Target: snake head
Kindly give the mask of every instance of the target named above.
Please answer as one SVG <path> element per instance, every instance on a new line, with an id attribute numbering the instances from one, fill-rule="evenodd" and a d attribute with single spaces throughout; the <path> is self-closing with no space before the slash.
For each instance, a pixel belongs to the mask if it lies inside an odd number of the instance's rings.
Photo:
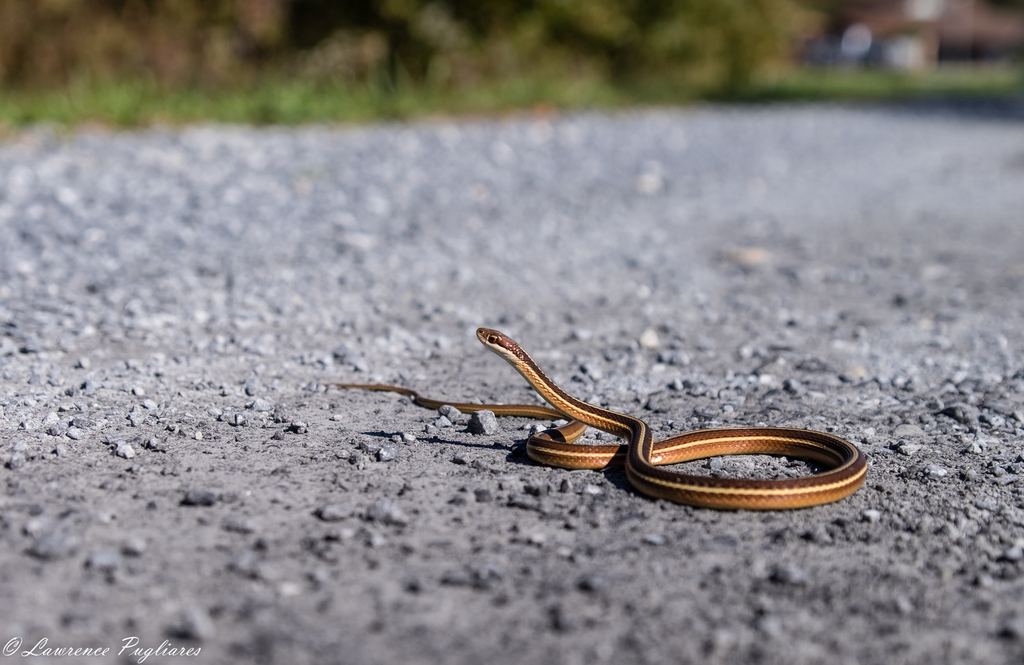
<path id="1" fill-rule="evenodd" d="M 476 332 L 478 339 L 488 348 L 511 363 L 515 364 L 517 360 L 521 360 L 525 354 L 516 342 L 504 334 L 496 330 L 487 328 L 478 328 Z"/>
<path id="2" fill-rule="evenodd" d="M 518 346 L 514 342 L 502 333 L 496 330 L 482 327 L 477 329 L 476 334 L 479 340 L 488 347 L 500 347 L 510 351 L 512 347 Z"/>

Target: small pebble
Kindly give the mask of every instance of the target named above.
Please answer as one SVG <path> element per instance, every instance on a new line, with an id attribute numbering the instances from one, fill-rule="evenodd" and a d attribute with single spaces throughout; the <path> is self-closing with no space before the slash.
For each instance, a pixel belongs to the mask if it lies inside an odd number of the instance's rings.
<path id="1" fill-rule="evenodd" d="M 146 540 L 140 536 L 129 536 L 123 543 L 121 549 L 121 553 L 127 556 L 138 557 L 145 553 L 147 546 Z"/>
<path id="2" fill-rule="evenodd" d="M 60 530 L 46 531 L 36 538 L 29 550 L 29 554 L 38 558 L 46 560 L 54 560 L 67 557 L 74 553 L 81 543 L 81 539 L 75 534 Z"/>
<path id="3" fill-rule="evenodd" d="M 135 457 L 136 453 L 131 445 L 123 441 L 117 441 L 115 452 L 116 455 L 125 459 L 131 459 Z"/>
<path id="4" fill-rule="evenodd" d="M 164 632 L 169 636 L 184 640 L 196 642 L 202 642 L 213 637 L 215 633 L 215 627 L 208 613 L 201 607 L 193 606 L 182 611 L 177 620 L 172 624 L 164 627 Z"/>
<path id="5" fill-rule="evenodd" d="M 99 522 L 105 524 L 112 524 L 117 518 L 117 512 L 112 509 L 108 508 L 98 511 L 95 515 L 95 519 Z"/>
<path id="6" fill-rule="evenodd" d="M 802 539 L 821 544 L 828 544 L 833 542 L 833 538 L 828 532 L 825 525 L 820 524 L 812 528 L 805 530 L 801 535 Z"/>
<path id="7" fill-rule="evenodd" d="M 868 374 L 866 369 L 864 367 L 857 365 L 851 365 L 844 370 L 839 376 L 840 380 L 846 383 L 855 383 L 867 378 Z"/>
<path id="8" fill-rule="evenodd" d="M 37 537 L 49 529 L 53 521 L 46 515 L 38 515 L 31 518 L 23 525 L 23 533 L 31 537 Z"/>
<path id="9" fill-rule="evenodd" d="M 532 496 L 540 496 L 548 494 L 548 488 L 547 484 L 531 484 L 533 483 L 524 485 L 523 492 Z"/>
<path id="10" fill-rule="evenodd" d="M 638 342 L 642 349 L 655 350 L 659 348 L 660 342 L 657 332 L 652 328 L 648 328 L 639 337 Z"/>
<path id="11" fill-rule="evenodd" d="M 206 507 L 214 505 L 217 501 L 217 496 L 214 492 L 207 490 L 188 490 L 181 501 L 181 505 L 190 506 L 202 506 Z"/>
<path id="12" fill-rule="evenodd" d="M 938 412 L 940 414 L 948 417 L 964 425 L 976 425 L 978 421 L 979 410 L 976 407 L 963 402 L 958 402 L 950 405 Z"/>
<path id="13" fill-rule="evenodd" d="M 550 429 L 550 427 L 543 425 L 539 423 L 532 423 L 524 427 L 528 432 L 529 436 L 531 437 L 539 433 Z"/>
<path id="14" fill-rule="evenodd" d="M 608 587 L 608 581 L 603 577 L 596 574 L 587 574 L 578 579 L 577 586 L 581 591 L 592 593 L 603 591 Z"/>
<path id="15" fill-rule="evenodd" d="M 256 553 L 250 548 L 246 548 L 231 558 L 227 565 L 227 569 L 247 576 L 255 577 L 257 573 L 257 569 L 258 561 Z"/>
<path id="16" fill-rule="evenodd" d="M 871 509 L 867 509 L 862 512 L 862 520 L 872 524 L 876 523 L 880 520 L 881 514 L 880 510 Z"/>
<path id="17" fill-rule="evenodd" d="M 1024 641 L 1024 618 L 1013 618 L 1005 621 L 1000 629 L 998 633 L 999 637 L 1006 639 L 1018 641 Z"/>
<path id="18" fill-rule="evenodd" d="M 982 454 L 986 450 L 987 446 L 980 442 L 976 440 L 971 442 L 961 451 L 965 454 Z"/>
<path id="19" fill-rule="evenodd" d="M 998 512 L 1000 509 L 1000 504 L 994 500 L 988 499 L 980 499 L 974 502 L 975 507 L 992 512 Z"/>
<path id="20" fill-rule="evenodd" d="M 810 578 L 807 572 L 795 565 L 786 563 L 787 564 L 778 564 L 773 567 L 768 578 L 772 581 L 780 584 L 801 585 L 808 583 Z"/>
<path id="21" fill-rule="evenodd" d="M 340 504 L 329 504 L 319 508 L 315 513 L 319 519 L 330 522 L 342 520 L 351 516 L 353 511 L 347 506 Z"/>
<path id="22" fill-rule="evenodd" d="M 473 578 L 470 572 L 464 569 L 445 571 L 440 580 L 441 585 L 454 586 L 471 586 L 473 583 Z"/>
<path id="23" fill-rule="evenodd" d="M 250 404 L 250 408 L 254 411 L 263 413 L 273 410 L 273 405 L 269 401 L 263 398 L 257 398 Z"/>
<path id="24" fill-rule="evenodd" d="M 391 525 L 404 525 L 409 522 L 409 518 L 397 503 L 387 499 L 378 499 L 371 504 L 367 509 L 366 516 L 368 520 Z"/>
<path id="25" fill-rule="evenodd" d="M 82 440 L 86 435 L 85 431 L 77 427 L 71 426 L 73 427 L 69 427 L 65 433 L 67 437 L 73 440 Z"/>
<path id="26" fill-rule="evenodd" d="M 775 638 L 781 636 L 784 631 L 781 621 L 778 617 L 766 615 L 757 618 L 754 626 L 756 630 L 770 638 Z"/>
<path id="27" fill-rule="evenodd" d="M 899 453 L 906 456 L 910 456 L 921 450 L 924 447 L 920 444 L 916 444 L 905 442 L 897 443 L 896 449 Z"/>
<path id="28" fill-rule="evenodd" d="M 582 493 L 590 495 L 595 496 L 603 494 L 603 489 L 596 485 L 590 484 L 586 484 L 582 489 Z"/>
<path id="29" fill-rule="evenodd" d="M 691 363 L 691 359 L 689 355 L 682 351 L 675 350 L 673 351 L 663 351 L 659 353 L 659 362 L 670 365 L 681 366 L 687 366 Z M 596 376 L 595 379 L 599 380 Z"/>
<path id="30" fill-rule="evenodd" d="M 902 424 L 893 429 L 893 436 L 898 439 L 913 438 L 920 438 L 926 436 L 925 431 L 920 426 L 912 424 Z"/>
<path id="31" fill-rule="evenodd" d="M 924 471 L 925 475 L 935 479 L 944 477 L 948 474 L 948 470 L 940 465 L 934 464 L 929 464 Z"/>
<path id="32" fill-rule="evenodd" d="M 113 571 L 120 567 L 122 563 L 122 558 L 120 552 L 115 549 L 105 549 L 93 552 L 87 557 L 86 566 L 93 569 L 105 571 Z"/>
<path id="33" fill-rule="evenodd" d="M 380 447 L 376 454 L 377 461 L 384 462 L 394 460 L 399 456 L 399 448 L 393 443 L 386 443 Z"/>
<path id="34" fill-rule="evenodd" d="M 575 328 L 571 334 L 573 339 L 576 341 L 586 342 L 591 340 L 593 337 L 593 333 L 590 329 L 584 328 Z"/>
<path id="35" fill-rule="evenodd" d="M 8 468 L 15 470 L 22 468 L 26 462 L 26 457 L 24 453 L 20 451 L 16 451 L 11 454 L 7 463 Z"/>
<path id="36" fill-rule="evenodd" d="M 642 541 L 647 544 L 654 546 L 659 546 L 665 544 L 666 540 L 664 536 L 655 534 L 651 534 L 643 537 Z"/>
<path id="37" fill-rule="evenodd" d="M 456 407 L 449 405 L 442 405 L 437 411 L 441 417 L 447 418 L 450 423 L 455 423 L 460 419 L 461 413 Z"/>
<path id="38" fill-rule="evenodd" d="M 470 418 L 468 426 L 469 431 L 473 434 L 482 435 L 490 435 L 498 432 L 498 424 L 494 413 L 487 410 L 481 410 L 473 413 Z"/>
<path id="39" fill-rule="evenodd" d="M 371 455 L 375 455 L 380 449 L 381 445 L 373 441 L 361 441 L 358 445 L 359 449 Z"/>
<path id="40" fill-rule="evenodd" d="M 478 503 L 484 503 L 493 501 L 493 496 L 490 490 L 485 488 L 479 488 L 474 491 L 475 498 Z"/>
<path id="41" fill-rule="evenodd" d="M 439 416 L 433 423 L 434 428 L 443 428 L 452 427 L 453 423 L 448 417 L 444 416 Z"/>
<path id="42" fill-rule="evenodd" d="M 243 518 L 238 518 L 230 517 L 223 523 L 222 527 L 225 531 L 242 534 L 250 534 L 254 532 L 255 528 L 250 520 Z M 317 511 L 318 516 L 323 509 L 322 508 Z"/>

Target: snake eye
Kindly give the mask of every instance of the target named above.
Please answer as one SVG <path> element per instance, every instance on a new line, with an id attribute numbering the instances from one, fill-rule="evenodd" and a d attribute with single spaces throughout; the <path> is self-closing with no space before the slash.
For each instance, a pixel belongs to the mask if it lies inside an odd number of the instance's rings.
<path id="1" fill-rule="evenodd" d="M 493 344 L 497 344 L 499 340 L 498 341 L 498 336 L 493 334 L 488 336 L 488 343 Z"/>

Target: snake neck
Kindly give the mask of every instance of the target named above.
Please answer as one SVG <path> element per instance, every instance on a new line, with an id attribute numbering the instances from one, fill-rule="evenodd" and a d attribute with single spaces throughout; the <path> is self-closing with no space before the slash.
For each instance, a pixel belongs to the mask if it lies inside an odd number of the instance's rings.
<path id="1" fill-rule="evenodd" d="M 641 420 L 586 403 L 568 394 L 553 382 L 523 350 L 519 359 L 513 366 L 553 407 L 567 417 L 627 439 L 641 447 L 649 450 L 653 442 L 652 436 L 648 427 Z"/>

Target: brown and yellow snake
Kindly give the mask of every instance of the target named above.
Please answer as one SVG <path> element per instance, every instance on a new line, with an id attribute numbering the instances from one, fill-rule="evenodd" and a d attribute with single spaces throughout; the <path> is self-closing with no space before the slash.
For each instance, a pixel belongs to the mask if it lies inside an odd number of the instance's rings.
<path id="1" fill-rule="evenodd" d="M 601 408 L 572 397 L 552 382 L 518 344 L 495 329 L 479 328 L 476 335 L 485 346 L 510 363 L 554 409 L 542 406 L 453 403 L 424 398 L 414 391 L 396 386 L 372 384 L 331 384 L 335 387 L 396 392 L 413 397 L 416 404 L 433 410 L 447 403 L 466 414 L 485 409 L 501 415 L 547 419 L 564 417 L 572 421 L 565 426 L 532 435 L 527 444 L 528 455 L 536 462 L 571 469 L 596 469 L 624 461 L 627 477 L 632 485 L 644 494 L 678 503 L 707 508 L 761 510 L 791 509 L 820 505 L 847 497 L 862 485 L 866 476 L 866 458 L 854 445 L 838 437 L 816 431 L 782 428 L 736 428 L 699 430 L 654 442 L 649 426 L 638 418 Z M 728 479 L 686 474 L 657 467 L 716 456 L 742 454 L 786 455 L 813 460 L 829 467 L 827 471 L 795 479 L 773 480 Z M 576 445 L 588 425 L 627 440 L 627 445 Z"/>

